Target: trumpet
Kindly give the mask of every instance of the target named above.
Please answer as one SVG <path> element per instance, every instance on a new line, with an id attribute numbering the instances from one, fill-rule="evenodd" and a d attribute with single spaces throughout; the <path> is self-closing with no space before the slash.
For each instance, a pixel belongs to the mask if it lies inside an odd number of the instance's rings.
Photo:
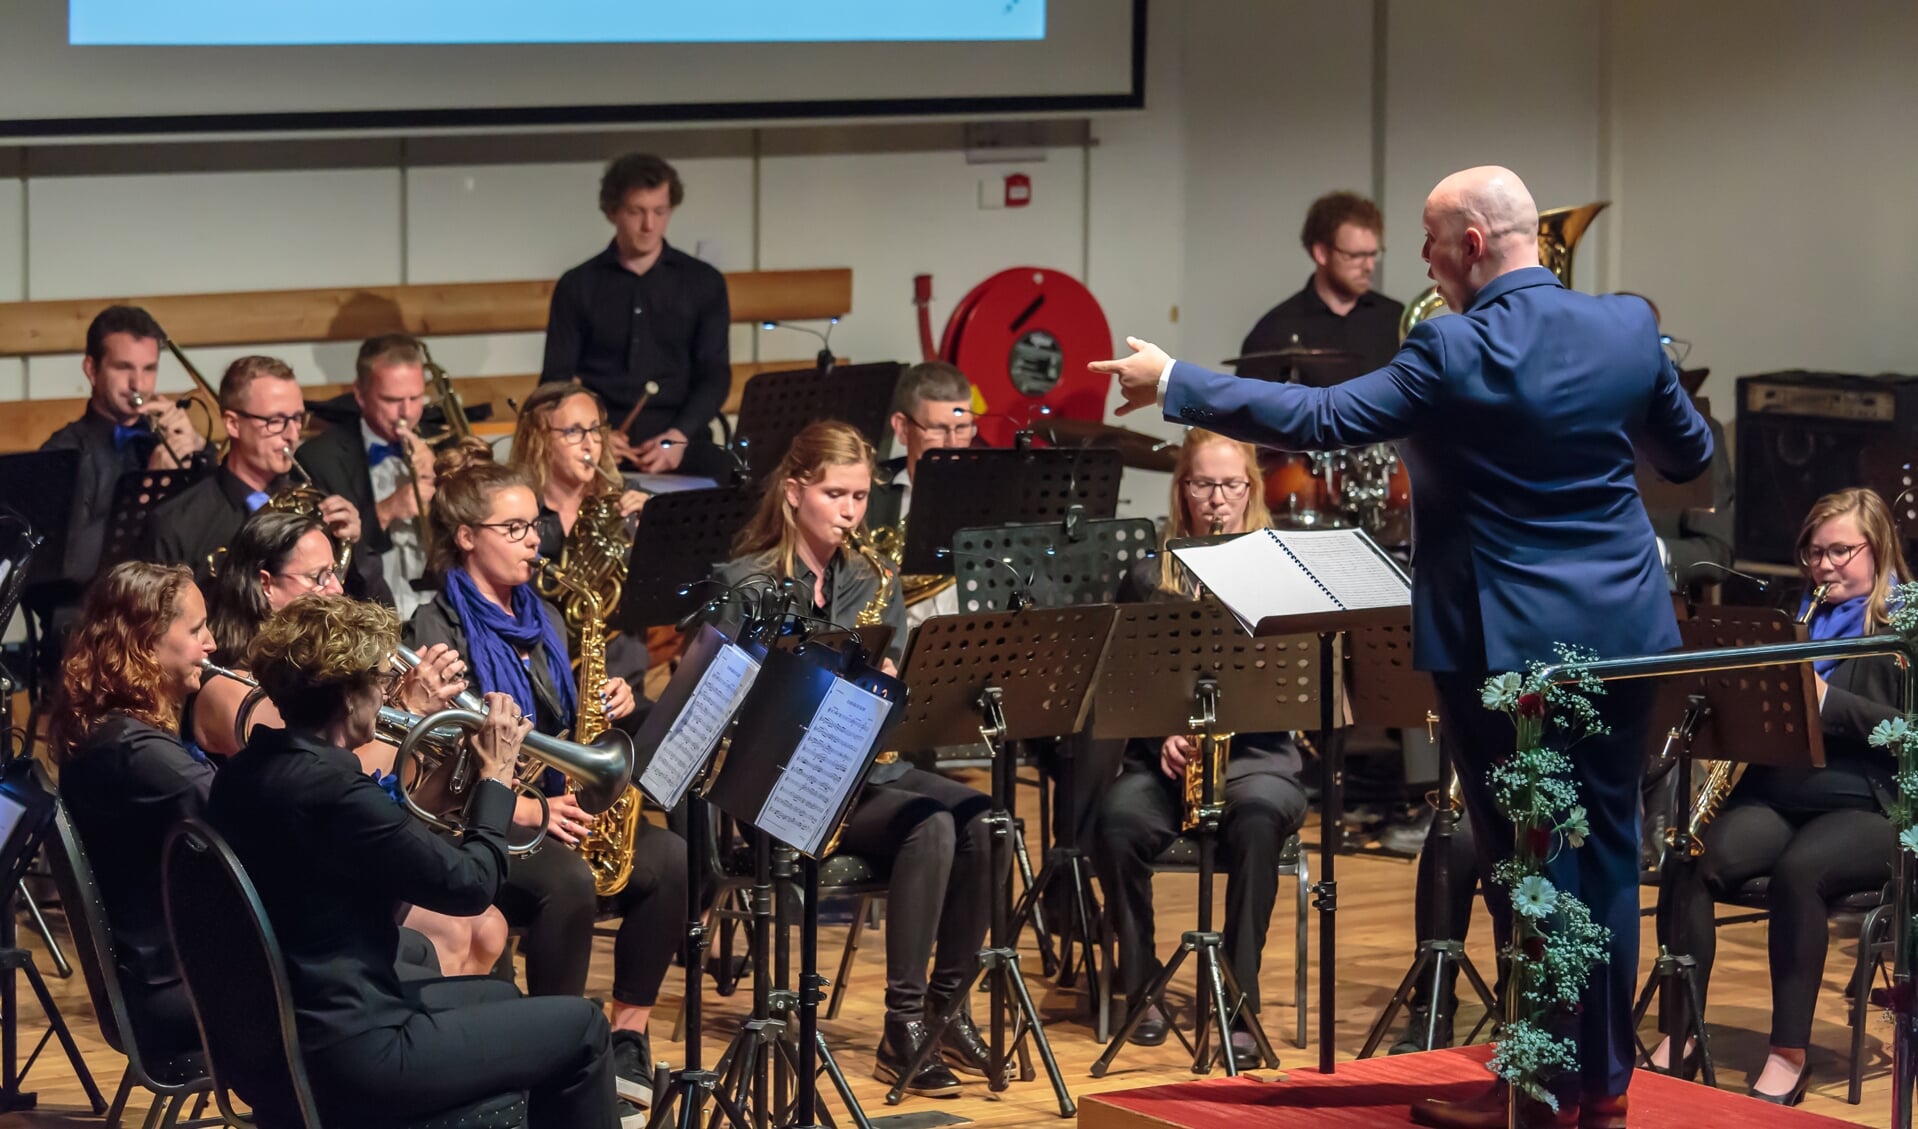
<path id="1" fill-rule="evenodd" d="M 132 394 L 133 405 L 148 422 L 149 427 L 160 446 L 166 450 L 176 468 L 185 468 L 186 462 L 180 454 L 168 441 L 164 432 L 158 427 L 158 419 L 164 409 L 146 410 L 146 397 L 136 389 Z"/>

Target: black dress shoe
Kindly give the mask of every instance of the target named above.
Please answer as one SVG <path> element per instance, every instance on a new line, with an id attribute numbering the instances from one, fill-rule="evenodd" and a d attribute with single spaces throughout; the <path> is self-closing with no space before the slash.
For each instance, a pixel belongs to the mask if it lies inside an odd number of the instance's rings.
<path id="1" fill-rule="evenodd" d="M 1243 1072 L 1260 1068 L 1263 1064 L 1257 1041 L 1250 1030 L 1235 1025 L 1228 1040 L 1229 1050 L 1233 1057 L 1235 1071 Z"/>
<path id="2" fill-rule="evenodd" d="M 1791 1090 L 1785 1094 L 1770 1094 L 1760 1091 L 1754 1087 L 1748 1091 L 1749 1096 L 1767 1103 L 1784 1106 L 1795 1106 L 1801 1104 L 1806 1094 L 1811 1078 L 1811 1068 L 1808 1060 L 1801 1070 Z"/>
<path id="3" fill-rule="evenodd" d="M 1431 1018 L 1430 1009 L 1425 1006 L 1411 1006 L 1407 1012 L 1407 1024 L 1388 1052 L 1392 1055 L 1420 1052 L 1452 1046 L 1453 1037 L 1453 1018 L 1450 1011 L 1440 1012 L 1435 1039 L 1427 1046 L 1427 1033 Z"/>
<path id="4" fill-rule="evenodd" d="M 948 1023 L 941 1035 L 940 1059 L 953 1070 L 983 1078 L 990 1076 L 991 1051 L 969 1014 L 962 1008 Z M 926 1006 L 928 1016 L 936 1016 L 943 1011 L 945 1001 L 928 994 Z"/>
<path id="5" fill-rule="evenodd" d="M 884 1035 L 877 1051 L 873 1076 L 883 1082 L 895 1083 L 902 1077 L 905 1067 L 929 1037 L 928 1025 L 921 1019 L 901 1020 L 888 1016 L 884 1022 Z M 905 1092 L 919 1096 L 938 1097 L 953 1097 L 959 1094 L 962 1084 L 936 1053 L 929 1056 L 921 1067 L 905 1085 Z"/>
<path id="6" fill-rule="evenodd" d="M 1166 1042 L 1169 1030 L 1168 1019 L 1158 1005 L 1148 1007 L 1134 1028 L 1128 1042 L 1142 1046 L 1159 1046 Z"/>

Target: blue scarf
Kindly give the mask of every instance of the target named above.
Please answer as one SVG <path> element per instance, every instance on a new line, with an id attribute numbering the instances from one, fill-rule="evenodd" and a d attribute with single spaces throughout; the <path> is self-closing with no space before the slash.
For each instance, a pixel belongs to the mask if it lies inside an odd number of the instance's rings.
<path id="1" fill-rule="evenodd" d="M 1821 606 L 1809 624 L 1809 638 L 1814 641 L 1857 637 L 1864 634 L 1864 621 L 1870 596 L 1868 592 L 1838 604 Z M 1816 660 L 1813 665 L 1818 675 L 1827 679 L 1841 660 L 1835 659 Z M 1798 614 L 1802 616 L 1810 599 L 1808 594 L 1801 603 Z"/>
<path id="2" fill-rule="evenodd" d="M 520 659 L 518 648 L 530 650 L 543 643 L 548 676 L 558 695 L 564 716 L 548 720 L 563 728 L 570 727 L 577 712 L 572 675 L 565 657 L 565 646 L 531 586 L 524 583 L 513 588 L 511 615 L 480 595 L 465 568 L 449 569 L 443 590 L 465 630 L 469 662 L 476 673 L 480 692 L 505 692 L 530 713 L 538 715 L 538 702 L 527 667 Z"/>

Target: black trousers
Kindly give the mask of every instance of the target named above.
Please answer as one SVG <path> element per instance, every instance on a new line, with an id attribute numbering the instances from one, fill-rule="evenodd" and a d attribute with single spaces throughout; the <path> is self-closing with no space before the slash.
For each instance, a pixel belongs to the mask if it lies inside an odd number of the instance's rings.
<path id="1" fill-rule="evenodd" d="M 914 768 L 896 780 L 868 787 L 852 812 L 839 850 L 867 859 L 888 877 L 888 905 L 885 930 L 887 973 L 885 1000 L 888 1020 L 922 1019 L 928 991 L 943 1000 L 962 990 L 973 976 L 989 924 L 992 883 L 990 833 L 984 816 L 991 806 L 990 796 L 941 775 Z"/>
<path id="2" fill-rule="evenodd" d="M 634 845 L 633 871 L 626 884 L 611 900 L 614 910 L 622 916 L 615 943 L 613 997 L 620 1004 L 650 1008 L 657 1000 L 660 987 L 683 937 L 683 927 L 687 917 L 687 844 L 675 831 L 641 821 Z"/>
<path id="3" fill-rule="evenodd" d="M 1156 766 L 1129 765 L 1104 794 L 1093 855 L 1118 941 L 1118 983 L 1131 1001 L 1142 992 L 1159 970 L 1152 896 L 1152 862 L 1177 837 L 1182 814 L 1181 783 L 1165 776 Z M 1227 874 L 1223 935 L 1226 955 L 1253 1010 L 1259 1007 L 1258 981 L 1262 952 L 1278 889 L 1278 859 L 1285 840 L 1303 825 L 1308 799 L 1296 781 L 1282 775 L 1258 774 L 1227 780 L 1218 848 L 1219 862 Z"/>
<path id="4" fill-rule="evenodd" d="M 582 998 L 521 998 L 511 984 L 481 977 L 415 982 L 405 986 L 422 1009 L 401 1026 L 371 1031 L 304 1055 L 318 1106 L 327 1124 L 362 1125 L 402 1124 L 502 1092 L 529 1091 L 528 1129 L 612 1129 L 618 1125 L 608 1022 L 600 1009 Z"/>
<path id="5" fill-rule="evenodd" d="M 1415 893 L 1415 934 L 1418 941 L 1446 939 L 1464 942 L 1468 937 L 1473 901 L 1478 891 L 1479 877 L 1474 833 L 1469 815 L 1460 811 L 1447 850 L 1440 850 L 1436 817 L 1417 861 Z M 1438 879 L 1441 868 L 1445 870 L 1447 927 L 1441 939 L 1438 929 Z M 1454 1002 L 1458 968 L 1448 964 L 1447 982 L 1443 990 L 1443 1005 L 1449 1008 Z M 1420 977 L 1411 999 L 1414 1005 L 1425 1005 L 1430 982 L 1428 977 Z"/>
<path id="6" fill-rule="evenodd" d="M 557 841 L 550 841 L 530 855 L 512 858 L 496 904 L 511 927 L 521 931 L 519 948 L 526 961 L 528 995 L 583 997 L 586 986 L 598 900 L 591 871 L 575 852 Z"/>
<path id="7" fill-rule="evenodd" d="M 1594 968 L 1580 1001 L 1581 1009 L 1565 1032 L 1579 1044 L 1579 1074 L 1553 1083 L 1556 1093 L 1594 1097 L 1625 1093 L 1634 1067 L 1631 1014 L 1638 967 L 1639 802 L 1649 724 L 1657 686 L 1650 681 L 1611 682 L 1595 703 L 1609 733 L 1584 738 L 1569 752 L 1580 802 L 1587 810 L 1592 831 L 1580 849 L 1561 849 L 1547 868 L 1551 883 L 1586 903 L 1595 922 L 1612 930 L 1606 963 Z M 1488 774 L 1494 764 L 1514 752 L 1516 736 L 1509 717 L 1484 708 L 1481 696 L 1484 672 L 1435 672 L 1443 740 L 1451 743 L 1482 873 L 1491 874 L 1495 863 L 1514 855 L 1513 826 L 1495 809 Z M 1513 913 L 1506 889 L 1489 881 L 1483 888 L 1501 951 L 1510 944 Z"/>
<path id="8" fill-rule="evenodd" d="M 1740 803 L 1736 799 L 1703 832 L 1704 853 L 1676 881 L 1661 889 L 1658 910 L 1659 938 L 1675 953 L 1689 954 L 1696 959 L 1701 998 L 1707 986 L 1715 954 L 1715 902 L 1732 895 L 1749 879 L 1769 875 L 1768 938 L 1773 1012 L 1770 1044 L 1786 1048 L 1807 1048 L 1829 943 L 1828 903 L 1843 895 L 1877 889 L 1891 878 L 1897 851 L 1896 836 L 1888 819 L 1877 808 L 1816 812 L 1786 811 L 1761 803 Z"/>

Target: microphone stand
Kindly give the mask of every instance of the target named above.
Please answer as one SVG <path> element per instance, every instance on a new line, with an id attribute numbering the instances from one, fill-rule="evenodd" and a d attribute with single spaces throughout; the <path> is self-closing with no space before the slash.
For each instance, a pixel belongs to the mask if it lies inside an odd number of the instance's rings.
<path id="1" fill-rule="evenodd" d="M 839 319 L 835 317 L 829 319 L 827 332 L 822 333 L 809 327 L 770 319 L 761 323 L 761 328 L 768 331 L 776 328 L 792 330 L 812 335 L 820 340 L 821 346 L 815 357 L 815 363 L 821 375 L 828 375 L 834 370 L 836 360 L 829 343 L 831 327 L 838 325 Z"/>

